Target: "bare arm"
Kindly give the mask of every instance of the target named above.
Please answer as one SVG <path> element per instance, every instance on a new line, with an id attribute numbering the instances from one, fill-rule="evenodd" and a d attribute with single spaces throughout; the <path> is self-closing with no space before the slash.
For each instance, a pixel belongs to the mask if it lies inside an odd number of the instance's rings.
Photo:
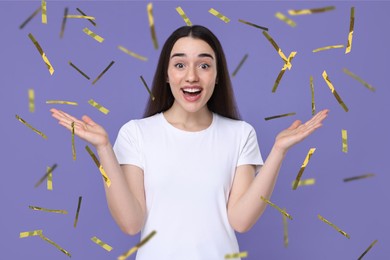
<path id="1" fill-rule="evenodd" d="M 133 235 L 139 232 L 144 224 L 146 208 L 145 203 L 143 176 L 143 170 L 137 167 L 130 165 L 124 165 L 120 166 L 118 162 L 108 138 L 107 134 L 103 127 L 95 123 L 92 119 L 87 116 L 83 116 L 80 120 L 62 111 L 55 109 L 51 109 L 52 116 L 59 120 L 59 124 L 70 130 L 72 129 L 71 125 L 74 121 L 75 134 L 84 140 L 92 144 L 96 149 L 101 163 L 104 169 L 111 181 L 111 185 L 109 188 L 104 184 L 108 206 L 113 217 L 123 232 Z"/>
<path id="2" fill-rule="evenodd" d="M 300 142 L 312 133 L 318 128 L 322 126 L 322 122 L 327 116 L 329 110 L 323 110 L 316 115 L 304 124 L 298 120 L 293 123 L 290 127 L 278 134 L 270 153 L 257 176 L 255 178 L 255 167 L 252 165 L 244 165 L 237 167 L 235 177 L 229 199 L 228 204 L 228 214 L 229 222 L 236 231 L 241 232 L 247 231 L 253 226 L 264 211 L 267 205 L 260 197 L 270 198 L 272 193 L 284 158 L 288 150 L 294 145 Z"/>

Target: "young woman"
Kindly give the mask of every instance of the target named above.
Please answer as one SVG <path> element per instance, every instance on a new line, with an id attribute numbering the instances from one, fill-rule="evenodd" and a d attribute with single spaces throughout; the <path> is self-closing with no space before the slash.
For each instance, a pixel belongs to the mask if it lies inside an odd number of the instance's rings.
<path id="1" fill-rule="evenodd" d="M 240 252 L 234 231 L 245 232 L 251 228 L 264 211 L 266 204 L 259 197 L 269 198 L 273 190 L 283 158 L 291 147 L 301 141 L 322 125 L 328 111 L 324 109 L 304 124 L 297 120 L 288 128 L 277 135 L 273 148 L 264 164 L 258 146 L 255 130 L 246 122 L 239 120 L 224 53 L 219 41 L 211 31 L 201 26 L 185 26 L 176 30 L 167 40 L 161 52 L 154 79 L 152 90 L 156 99 L 148 102 L 144 119 L 130 121 L 121 128 L 113 149 L 104 129 L 87 116 L 83 116 L 81 120 L 56 109 L 51 109 L 53 117 L 59 120 L 59 124 L 71 130 L 71 123 L 75 122 L 75 134 L 90 143 L 96 148 L 101 163 L 112 183 L 110 188 L 105 187 L 109 209 L 113 217 L 123 231 L 132 235 L 142 231 L 141 238 L 147 235 L 155 229 L 158 233 L 143 247 L 138 251 L 137 260 L 167 259 L 174 260 L 222 259 L 226 253 Z"/>

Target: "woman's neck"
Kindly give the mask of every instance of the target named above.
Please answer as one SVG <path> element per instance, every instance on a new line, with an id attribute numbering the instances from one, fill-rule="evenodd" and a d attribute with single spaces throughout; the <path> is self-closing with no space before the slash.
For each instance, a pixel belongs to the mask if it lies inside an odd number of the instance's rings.
<path id="1" fill-rule="evenodd" d="M 170 124 L 179 129 L 186 131 L 200 131 L 206 129 L 211 125 L 213 118 L 211 111 L 210 112 L 206 106 L 200 110 L 196 112 L 189 112 L 179 108 L 174 105 L 172 107 L 163 113 L 165 118 Z"/>

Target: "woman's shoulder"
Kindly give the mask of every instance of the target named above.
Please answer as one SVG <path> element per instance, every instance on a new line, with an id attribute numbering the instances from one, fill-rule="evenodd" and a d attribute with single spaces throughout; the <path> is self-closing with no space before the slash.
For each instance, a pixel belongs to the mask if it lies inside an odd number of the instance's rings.
<path id="1" fill-rule="evenodd" d="M 122 127 L 122 128 L 127 129 L 132 129 L 136 128 L 143 129 L 146 127 L 155 126 L 161 121 L 161 113 L 157 113 L 157 114 L 144 118 L 136 119 L 132 119 L 125 123 Z"/>
<path id="2" fill-rule="evenodd" d="M 216 117 L 219 123 L 218 123 L 221 127 L 226 129 L 227 128 L 236 130 L 240 130 L 245 132 L 248 131 L 252 131 L 253 127 L 251 124 L 243 120 L 238 120 L 225 117 L 218 114 L 215 114 Z"/>

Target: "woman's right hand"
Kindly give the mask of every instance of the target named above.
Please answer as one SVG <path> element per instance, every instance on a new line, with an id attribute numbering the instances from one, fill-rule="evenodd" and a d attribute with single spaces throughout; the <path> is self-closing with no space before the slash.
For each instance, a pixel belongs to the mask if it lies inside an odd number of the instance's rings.
<path id="1" fill-rule="evenodd" d="M 97 124 L 89 117 L 85 115 L 82 117 L 82 121 L 62 111 L 52 108 L 54 109 L 50 109 L 52 116 L 58 120 L 59 124 L 63 126 L 72 132 L 72 124 L 74 121 L 74 131 L 77 136 L 93 145 L 97 149 L 100 147 L 108 146 L 109 142 L 108 134 L 103 127 Z"/>

